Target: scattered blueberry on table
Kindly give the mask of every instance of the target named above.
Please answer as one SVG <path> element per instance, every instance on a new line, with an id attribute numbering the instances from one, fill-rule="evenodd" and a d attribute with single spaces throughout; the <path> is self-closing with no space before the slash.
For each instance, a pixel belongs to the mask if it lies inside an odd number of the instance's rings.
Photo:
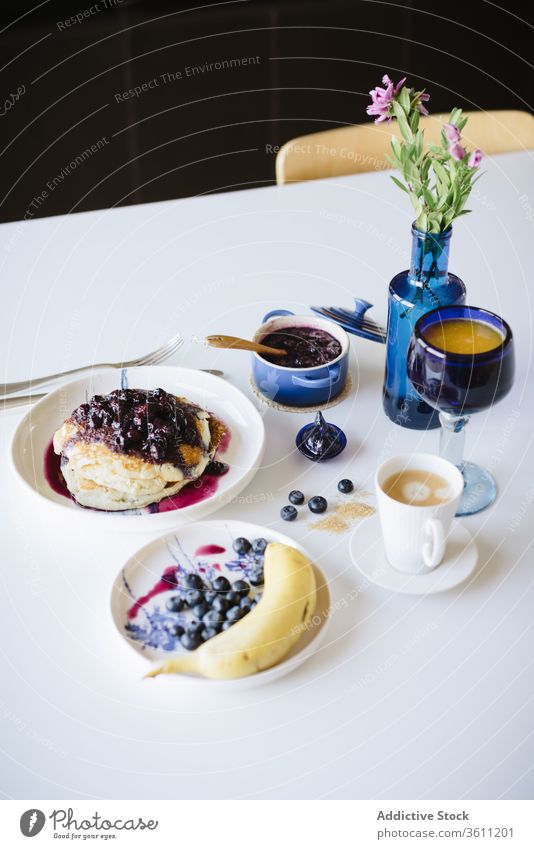
<path id="1" fill-rule="evenodd" d="M 286 505 L 280 510 L 280 514 L 281 518 L 285 521 L 293 521 L 297 518 L 298 512 L 296 508 L 292 505 Z"/>
<path id="2" fill-rule="evenodd" d="M 308 501 L 308 506 L 311 512 L 318 514 L 322 513 L 326 511 L 328 506 L 327 501 L 324 497 L 320 496 L 315 496 Z"/>
<path id="3" fill-rule="evenodd" d="M 305 500 L 304 494 L 299 490 L 293 490 L 289 493 L 288 498 L 291 504 L 296 505 L 302 505 Z"/>
<path id="4" fill-rule="evenodd" d="M 354 486 L 353 482 L 349 479 L 341 479 L 338 484 L 338 489 L 341 493 L 346 494 L 350 493 L 354 490 Z"/>

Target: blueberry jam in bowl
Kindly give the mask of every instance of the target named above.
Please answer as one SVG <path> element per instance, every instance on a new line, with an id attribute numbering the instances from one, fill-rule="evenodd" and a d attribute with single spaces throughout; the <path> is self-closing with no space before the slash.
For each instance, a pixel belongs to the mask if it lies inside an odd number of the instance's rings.
<path id="1" fill-rule="evenodd" d="M 267 399 L 286 406 L 295 407 L 320 406 L 330 401 L 342 392 L 345 386 L 348 372 L 349 340 L 346 332 L 339 326 L 325 319 L 306 315 L 298 316 L 287 310 L 273 310 L 266 315 L 261 326 L 254 335 L 254 341 L 285 350 L 286 354 L 282 356 L 260 355 L 255 352 L 252 356 L 253 377 L 256 387 Z"/>
<path id="2" fill-rule="evenodd" d="M 329 333 L 320 328 L 296 325 L 283 328 L 271 332 L 261 340 L 264 345 L 271 347 L 285 350 L 286 354 L 282 356 L 263 354 L 263 358 L 277 365 L 293 368 L 307 368 L 327 364 L 338 358 L 341 353 L 341 343 Z"/>

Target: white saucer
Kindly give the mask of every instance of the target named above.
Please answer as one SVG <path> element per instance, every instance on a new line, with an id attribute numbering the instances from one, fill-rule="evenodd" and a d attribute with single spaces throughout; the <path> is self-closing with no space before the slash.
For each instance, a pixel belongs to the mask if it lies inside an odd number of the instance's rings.
<path id="1" fill-rule="evenodd" d="M 412 576 L 403 574 L 390 565 L 386 558 L 383 546 L 379 519 L 377 514 L 365 520 L 357 527 L 350 540 L 350 555 L 355 566 L 369 581 L 393 592 L 416 595 L 428 595 L 452 589 L 465 581 L 472 575 L 478 561 L 478 551 L 475 539 L 465 527 L 454 521 L 448 538 L 445 557 L 441 564 L 433 570 L 425 574 Z"/>

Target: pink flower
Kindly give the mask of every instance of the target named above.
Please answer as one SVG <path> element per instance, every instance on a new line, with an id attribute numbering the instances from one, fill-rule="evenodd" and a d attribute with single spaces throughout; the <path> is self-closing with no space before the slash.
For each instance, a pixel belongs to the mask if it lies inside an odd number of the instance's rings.
<path id="1" fill-rule="evenodd" d="M 476 149 L 472 151 L 469 157 L 468 163 L 469 167 L 474 168 L 479 166 L 483 157 L 483 153 L 480 149 Z"/>
<path id="2" fill-rule="evenodd" d="M 384 75 L 382 82 L 385 88 L 377 87 L 369 92 L 373 102 L 367 108 L 367 114 L 371 116 L 375 116 L 375 125 L 386 120 L 391 120 L 390 109 L 390 104 L 403 86 L 406 79 L 405 77 L 395 85 L 388 75 Z"/>
<path id="3" fill-rule="evenodd" d="M 420 95 L 417 105 L 417 107 L 420 113 L 425 116 L 429 114 L 428 109 L 424 106 L 424 102 L 426 102 L 430 99 L 430 95 L 428 93 L 422 92 Z"/>
<path id="4" fill-rule="evenodd" d="M 457 142 L 450 144 L 448 149 L 449 153 L 455 160 L 459 161 L 464 159 L 466 153 L 462 145 Z"/>
<path id="5" fill-rule="evenodd" d="M 454 143 L 459 141 L 460 137 L 460 133 L 456 125 L 449 123 L 445 123 L 443 129 L 446 137 L 449 142 Z"/>

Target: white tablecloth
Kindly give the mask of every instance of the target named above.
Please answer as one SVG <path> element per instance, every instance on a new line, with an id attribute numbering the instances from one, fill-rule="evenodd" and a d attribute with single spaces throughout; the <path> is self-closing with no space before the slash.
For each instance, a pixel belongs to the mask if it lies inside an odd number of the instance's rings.
<path id="1" fill-rule="evenodd" d="M 22 410 L 2 414 L 1 560 L 1 794 L 17 798 L 310 798 L 456 798 L 531 797 L 534 784 L 533 676 L 534 558 L 532 549 L 534 514 L 531 282 L 534 235 L 534 163 L 530 153 L 488 159 L 472 200 L 473 214 L 457 222 L 451 245 L 451 269 L 467 282 L 468 302 L 495 310 L 511 322 L 516 338 L 518 371 L 514 390 L 501 405 L 474 418 L 468 430 L 467 456 L 491 467 L 501 490 L 495 507 L 464 522 L 477 536 L 481 556 L 475 580 L 457 590 L 427 598 L 396 595 L 364 585 L 348 558 L 348 537 L 310 530 L 305 512 L 290 526 L 278 517 L 291 487 L 332 498 L 338 479 L 347 476 L 367 488 L 379 459 L 407 450 L 437 450 L 437 434 L 401 430 L 384 417 L 381 402 L 384 347 L 352 337 L 352 395 L 328 415 L 346 430 L 350 445 L 338 459 L 318 467 L 293 451 L 295 432 L 306 420 L 300 415 L 265 411 L 268 442 L 263 467 L 239 500 L 213 517 L 238 517 L 288 532 L 308 547 L 329 576 L 334 603 L 355 594 L 349 605 L 338 604 L 325 648 L 295 673 L 264 688 L 225 695 L 172 680 L 140 681 L 138 662 L 114 631 L 108 610 L 110 585 L 122 563 L 147 536 L 73 532 L 61 514 L 47 518 L 24 495 L 9 471 L 9 442 Z M 376 303 L 375 316 L 385 321 L 388 280 L 409 263 L 411 217 L 406 200 L 383 172 L 279 188 L 269 188 L 0 226 L 3 301 L 0 317 L 3 378 L 12 380 L 95 361 L 136 356 L 181 329 L 188 342 L 173 362 L 194 367 L 218 367 L 250 396 L 248 355 L 204 349 L 200 338 L 212 332 L 251 336 L 266 311 L 280 306 L 306 313 L 310 304 L 350 304 L 355 294 Z"/>

